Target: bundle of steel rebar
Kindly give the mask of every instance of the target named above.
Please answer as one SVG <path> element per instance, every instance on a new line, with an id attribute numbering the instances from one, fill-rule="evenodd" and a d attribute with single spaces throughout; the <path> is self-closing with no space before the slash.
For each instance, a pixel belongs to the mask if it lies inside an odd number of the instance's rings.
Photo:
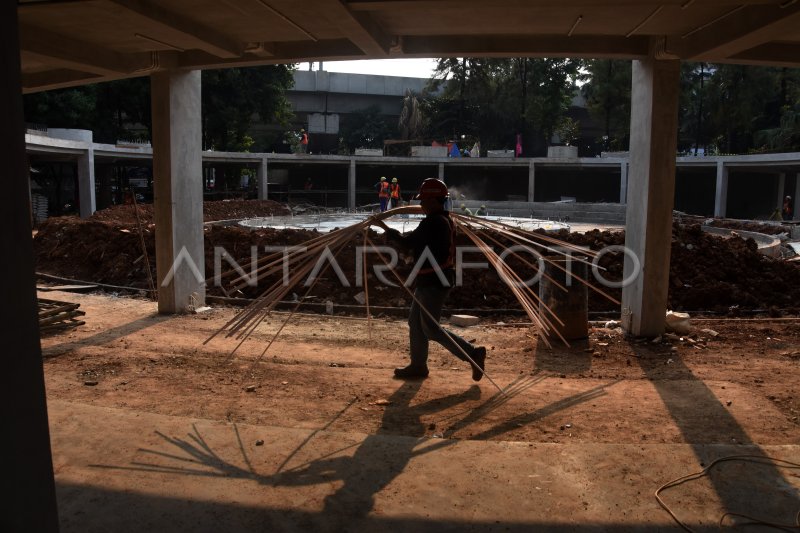
<path id="1" fill-rule="evenodd" d="M 246 340 L 271 311 L 296 287 L 302 284 L 308 287 L 303 297 L 297 298 L 297 309 L 339 252 L 347 243 L 361 235 L 365 245 L 372 246 L 369 252 L 377 252 L 368 237 L 368 228 L 376 222 L 393 216 L 422 213 L 420 206 L 405 206 L 377 214 L 358 223 L 311 239 L 295 251 L 280 251 L 261 258 L 249 274 L 240 268 L 231 269 L 213 281 L 228 295 L 274 276 L 278 276 L 262 294 L 215 333 L 212 338 L 223 332 L 226 337 L 233 337 L 241 341 Z M 570 255 L 573 261 L 587 261 L 596 256 L 593 252 L 545 234 L 528 231 L 494 220 L 473 216 L 451 213 L 451 217 L 458 231 L 464 234 L 485 256 L 503 281 L 509 288 L 535 326 L 545 333 L 544 342 L 547 335 L 560 335 L 554 324 L 562 322 L 511 266 L 494 250 L 493 245 L 500 247 L 516 246 L 539 251 L 541 259 L 537 263 L 533 263 L 513 248 L 506 256 L 515 258 L 533 271 L 538 271 L 544 263 L 550 263 L 557 269 L 566 272 L 565 267 L 551 258 Z M 612 297 L 580 277 L 572 276 L 580 283 L 614 301 Z M 542 271 L 541 276 L 566 291 L 565 287 Z M 381 253 L 376 254 L 397 277 L 396 272 Z M 366 305 L 369 309 L 369 291 L 364 274 Z M 413 298 L 413 293 L 398 276 L 398 280 Z M 320 272 L 313 272 L 322 263 L 325 269 Z M 328 261 L 321 261 L 326 254 Z M 366 259 L 363 263 L 366 275 Z"/>

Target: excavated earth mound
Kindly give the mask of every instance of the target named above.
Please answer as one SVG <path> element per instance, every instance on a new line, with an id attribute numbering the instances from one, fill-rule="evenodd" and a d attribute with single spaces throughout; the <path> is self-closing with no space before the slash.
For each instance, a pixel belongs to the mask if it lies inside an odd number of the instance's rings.
<path id="1" fill-rule="evenodd" d="M 800 300 L 800 265 L 760 255 L 754 241 L 735 237 L 725 239 L 703 233 L 698 225 L 683 226 L 675 224 L 673 228 L 668 306 L 676 310 L 726 312 L 734 314 L 740 310 L 764 309 L 779 315 L 778 310 L 795 314 Z M 69 217 L 53 218 L 42 224 L 34 240 L 37 257 L 37 271 L 66 278 L 147 289 L 148 279 L 137 226 L 129 205 L 127 214 L 120 206 L 110 212 L 100 212 L 88 219 Z M 236 226 L 205 226 L 205 267 L 208 280 L 214 277 L 215 250 L 223 249 L 248 272 L 253 248 L 259 258 L 266 256 L 265 246 L 300 245 L 319 234 L 313 230 L 246 229 Z M 447 305 L 452 309 L 519 309 L 519 305 L 495 272 L 489 269 L 464 270 L 463 285 L 452 291 Z M 355 285 L 356 247 L 364 244 L 360 235 L 336 254 L 337 261 L 350 286 L 344 286 L 331 270 L 324 271 L 306 301 L 321 303 L 329 299 L 336 304 L 357 305 L 356 298 L 364 289 Z M 594 230 L 583 234 L 561 231 L 553 236 L 577 245 L 599 250 L 607 246 L 624 244 L 624 233 Z M 387 287 L 369 273 L 370 306 L 404 307 L 410 305 L 410 298 L 401 287 Z M 622 279 L 622 253 L 607 253 L 599 262 L 609 280 Z M 620 306 L 590 290 L 589 308 L 593 311 L 617 311 Z M 231 296 L 256 297 L 279 279 L 277 274 L 253 287 L 246 287 Z M 143 229 L 151 269 L 155 277 L 153 224 L 148 222 Z M 508 261 L 525 279 L 532 275 L 532 269 L 513 257 Z M 306 296 L 307 287 L 297 286 L 288 293 L 287 299 Z M 401 252 L 399 271 L 403 277 L 412 270 Z M 463 260 L 469 262 L 486 262 L 478 253 L 466 253 Z M 259 209 L 262 215 L 268 203 L 258 207 L 236 206 L 237 212 Z M 384 244 L 383 236 L 373 232 L 369 238 L 376 244 Z M 622 292 L 616 289 L 602 289 L 618 300 Z M 458 235 L 458 244 L 471 245 L 464 235 Z M 368 254 L 369 266 L 379 261 L 376 255 Z M 210 287 L 209 294 L 224 295 L 218 287 Z M 232 268 L 226 260 L 221 260 L 223 271 Z M 497 245 L 506 244 L 501 237 L 493 235 Z M 270 202 L 276 210 L 285 208 L 278 203 Z M 224 212 L 221 218 L 229 218 L 230 212 Z"/>
<path id="2" fill-rule="evenodd" d="M 222 201 L 206 201 L 203 205 L 204 222 L 213 221 L 228 220 L 290 214 L 290 210 L 283 204 L 269 200 L 226 200 Z M 136 212 L 133 205 L 117 205 L 96 212 L 89 218 L 92 220 L 120 224 L 137 224 Z M 143 224 L 154 224 L 154 213 L 152 204 L 138 204 L 139 216 Z"/>
<path id="3" fill-rule="evenodd" d="M 736 230 L 742 230 L 755 232 L 770 235 L 778 235 L 787 232 L 787 228 L 777 223 L 772 224 L 753 221 L 746 221 L 726 220 L 714 219 L 709 224 L 710 226 Z"/>

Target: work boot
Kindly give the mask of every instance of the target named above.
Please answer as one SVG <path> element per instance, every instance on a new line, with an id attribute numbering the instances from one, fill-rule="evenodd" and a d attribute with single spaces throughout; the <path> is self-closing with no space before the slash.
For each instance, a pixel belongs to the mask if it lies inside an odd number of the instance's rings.
<path id="1" fill-rule="evenodd" d="M 396 378 L 409 380 L 426 378 L 429 373 L 427 366 L 416 366 L 412 364 L 402 368 L 394 368 L 394 375 Z"/>
<path id="2" fill-rule="evenodd" d="M 486 351 L 486 347 L 476 347 L 471 356 L 474 362 L 472 365 L 472 379 L 477 382 L 481 380 L 483 376 L 483 370 L 485 366 Z"/>

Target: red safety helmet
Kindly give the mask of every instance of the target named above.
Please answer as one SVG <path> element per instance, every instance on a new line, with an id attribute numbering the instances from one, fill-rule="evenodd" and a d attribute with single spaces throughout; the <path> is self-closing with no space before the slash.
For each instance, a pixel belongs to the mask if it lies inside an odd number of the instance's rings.
<path id="1" fill-rule="evenodd" d="M 441 180 L 434 178 L 428 178 L 423 181 L 414 199 L 433 198 L 447 198 L 449 194 L 446 184 Z"/>

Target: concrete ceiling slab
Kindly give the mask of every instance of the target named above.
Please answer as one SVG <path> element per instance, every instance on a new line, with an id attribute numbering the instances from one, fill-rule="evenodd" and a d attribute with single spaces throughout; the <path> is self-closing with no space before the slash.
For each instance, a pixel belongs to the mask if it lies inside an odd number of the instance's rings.
<path id="1" fill-rule="evenodd" d="M 456 56 L 642 58 L 656 49 L 661 56 L 691 60 L 800 67 L 800 1 L 794 0 L 563 0 L 556 2 L 540 0 L 365 0 L 121 0 L 18 0 L 24 91 L 29 92 L 142 75 L 168 68 L 213 68 L 321 60 Z"/>

